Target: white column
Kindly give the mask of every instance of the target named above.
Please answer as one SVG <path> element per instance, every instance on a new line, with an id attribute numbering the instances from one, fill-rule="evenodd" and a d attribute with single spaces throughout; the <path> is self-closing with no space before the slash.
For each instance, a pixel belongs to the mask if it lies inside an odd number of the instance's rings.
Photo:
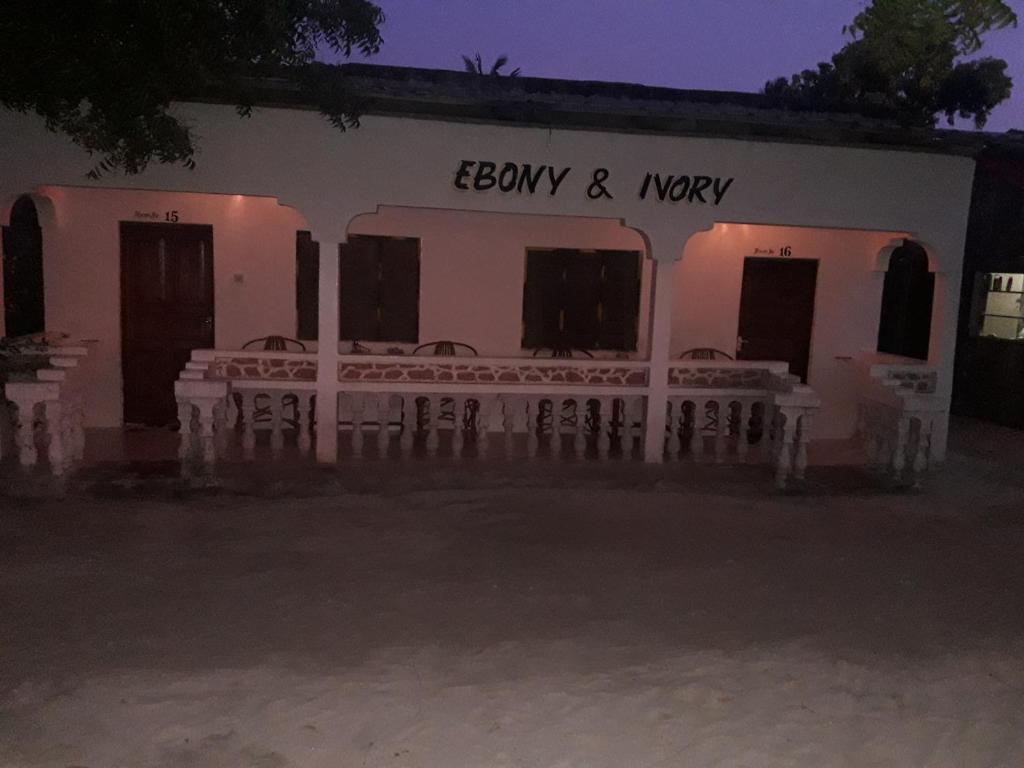
<path id="1" fill-rule="evenodd" d="M 658 261 L 658 254 L 668 249 L 668 244 L 652 243 L 653 254 L 652 277 L 653 283 L 650 334 L 650 377 L 647 390 L 647 413 L 644 440 L 644 461 L 650 463 L 661 463 L 664 457 L 668 394 L 668 365 L 671 355 L 671 328 L 676 260 Z M 671 253 L 662 253 L 663 258 Z"/>
<path id="2" fill-rule="evenodd" d="M 316 459 L 322 463 L 336 463 L 338 444 L 338 406 L 339 320 L 339 274 L 338 241 L 317 237 L 314 231 L 314 239 L 319 242 L 319 308 L 316 397 Z"/>

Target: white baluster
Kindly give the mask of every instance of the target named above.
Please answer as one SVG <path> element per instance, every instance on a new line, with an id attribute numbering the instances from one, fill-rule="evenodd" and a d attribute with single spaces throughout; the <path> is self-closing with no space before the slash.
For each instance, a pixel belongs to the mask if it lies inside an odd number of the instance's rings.
<path id="1" fill-rule="evenodd" d="M 426 450 L 429 457 L 436 457 L 440 442 L 439 435 L 439 421 L 441 409 L 441 398 L 434 395 L 427 395 L 427 425 L 428 431 L 426 441 Z"/>
<path id="2" fill-rule="evenodd" d="M 453 406 L 453 415 L 452 451 L 453 459 L 458 460 L 462 458 L 462 453 L 464 446 L 464 432 L 465 416 L 466 398 L 462 396 L 455 396 L 452 398 Z"/>
<path id="3" fill-rule="evenodd" d="M 48 437 L 47 452 L 51 473 L 57 476 L 63 475 L 64 470 L 65 458 L 62 425 L 62 409 L 60 400 L 51 400 L 44 403 L 44 425 L 45 433 Z"/>
<path id="4" fill-rule="evenodd" d="M 579 459 L 584 459 L 586 452 L 586 403 L 583 397 L 577 397 L 574 401 L 574 425 L 573 448 L 575 456 Z"/>
<path id="5" fill-rule="evenodd" d="M 922 416 L 918 421 L 919 426 L 917 443 L 914 461 L 912 467 L 914 479 L 914 488 L 920 488 L 925 474 L 928 468 L 930 440 L 932 428 L 932 419 Z"/>
<path id="6" fill-rule="evenodd" d="M 73 413 L 74 419 L 72 427 L 73 456 L 76 461 L 80 461 L 84 460 L 85 444 L 84 413 L 84 399 L 79 396 L 73 399 L 74 407 Z"/>
<path id="7" fill-rule="evenodd" d="M 597 449 L 599 458 L 605 459 L 608 458 L 611 444 L 611 432 L 613 425 L 613 400 L 609 398 L 598 398 L 598 412 L 596 420 L 597 428 Z"/>
<path id="8" fill-rule="evenodd" d="M 512 458 L 514 454 L 514 435 L 517 426 L 519 406 L 518 398 L 511 396 L 502 396 L 501 400 L 504 435 L 504 448 L 506 458 Z"/>
<path id="9" fill-rule="evenodd" d="M 798 426 L 796 438 L 796 449 L 793 475 L 796 480 L 801 481 L 805 480 L 805 475 L 808 462 L 807 448 L 809 442 L 812 423 L 812 417 L 810 413 L 805 412 L 798 418 Z"/>
<path id="10" fill-rule="evenodd" d="M 699 461 L 703 455 L 704 449 L 703 431 L 702 433 L 703 422 L 706 417 L 706 401 L 695 400 L 693 403 L 693 429 L 690 441 L 690 448 L 691 458 L 695 461 Z"/>
<path id="11" fill-rule="evenodd" d="M 419 425 L 419 415 L 416 395 L 411 394 L 402 395 L 401 406 L 402 416 L 399 443 L 400 451 L 404 457 L 410 456 L 414 445 L 414 437 Z"/>
<path id="12" fill-rule="evenodd" d="M 898 420 L 894 450 L 892 456 L 891 465 L 893 477 L 895 481 L 901 480 L 906 463 L 907 440 L 909 432 L 909 419 L 904 416 L 900 416 Z"/>
<path id="13" fill-rule="evenodd" d="M 630 402 L 630 407 L 625 410 L 629 418 L 624 431 L 628 438 L 627 445 L 623 449 L 624 455 L 627 459 L 632 456 L 634 446 L 638 441 L 642 449 L 644 434 L 644 421 L 645 415 L 644 402 L 641 397 L 634 397 Z"/>
<path id="14" fill-rule="evenodd" d="M 62 442 L 65 454 L 65 467 L 71 467 L 75 461 L 74 432 L 73 426 L 74 422 L 74 397 L 69 395 L 62 410 L 61 422 Z"/>
<path id="15" fill-rule="evenodd" d="M 351 434 L 352 457 L 359 460 L 363 455 L 364 438 L 362 425 L 364 416 L 364 408 L 365 404 L 363 395 L 360 393 L 355 393 L 350 396 L 351 410 L 352 436 Z"/>
<path id="16" fill-rule="evenodd" d="M 486 457 L 489 447 L 489 433 L 491 429 L 491 416 L 494 406 L 494 398 L 490 396 L 481 396 L 478 400 L 478 407 L 474 424 L 477 453 L 478 457 L 482 458 Z"/>
<path id="17" fill-rule="evenodd" d="M 179 432 L 178 459 L 183 463 L 192 459 L 194 448 L 193 414 L 194 410 L 193 403 L 179 400 L 177 404 L 178 410 Z"/>
<path id="18" fill-rule="evenodd" d="M 775 479 L 777 489 L 785 489 L 792 467 L 792 445 L 794 437 L 796 418 L 787 412 L 781 412 L 778 417 L 776 429 L 776 442 L 778 449 L 776 460 L 776 470 Z"/>
<path id="19" fill-rule="evenodd" d="M 283 448 L 284 441 L 283 430 L 283 399 L 281 394 L 277 390 L 273 390 L 267 393 L 268 398 L 270 417 L 271 434 L 270 441 L 271 449 L 274 454 L 280 453 Z"/>
<path id="20" fill-rule="evenodd" d="M 231 398 L 230 395 L 223 400 L 216 403 L 214 407 L 215 437 L 215 450 L 219 456 L 224 456 L 228 447 L 228 404 Z"/>
<path id="21" fill-rule="evenodd" d="M 715 463 L 720 463 L 724 462 L 727 447 L 726 442 L 727 431 L 729 424 L 730 410 L 728 401 L 720 399 L 712 402 L 717 410 L 716 427 L 714 446 Z"/>
<path id="22" fill-rule="evenodd" d="M 312 429 L 313 419 L 311 403 L 312 399 L 312 392 L 303 391 L 296 393 L 296 419 L 298 431 L 296 442 L 301 455 L 307 455 L 312 447 Z"/>
<path id="23" fill-rule="evenodd" d="M 535 458 L 538 452 L 539 444 L 538 431 L 541 427 L 539 419 L 540 399 L 533 397 L 528 397 L 525 402 L 527 418 L 526 424 L 527 438 L 527 454 L 528 458 Z"/>
<path id="24" fill-rule="evenodd" d="M 737 426 L 737 455 L 741 458 L 747 457 L 749 450 L 749 421 L 751 414 L 752 402 L 741 400 L 738 403 L 737 417 L 738 421 Z"/>
<path id="25" fill-rule="evenodd" d="M 378 456 L 383 457 L 387 456 L 390 439 L 391 403 L 392 398 L 390 394 L 378 394 L 376 408 L 378 425 L 377 442 L 377 448 Z"/>
<path id="26" fill-rule="evenodd" d="M 683 454 L 683 443 L 681 433 L 684 423 L 684 402 L 676 397 L 669 401 L 668 408 L 668 433 L 666 439 L 666 448 L 670 458 L 677 459 Z"/>
<path id="27" fill-rule="evenodd" d="M 202 448 L 202 460 L 207 465 L 215 464 L 216 458 L 215 433 L 214 427 L 215 423 L 214 411 L 217 401 L 211 398 L 200 398 L 198 402 L 200 436 Z"/>
<path id="28" fill-rule="evenodd" d="M 25 467 L 32 467 L 37 463 L 38 457 L 35 439 L 36 435 L 35 420 L 35 409 L 37 401 L 26 399 L 19 399 L 16 403 L 15 416 L 16 420 L 15 431 L 16 444 L 18 451 L 20 466 Z"/>
<path id="29" fill-rule="evenodd" d="M 243 431 L 242 440 L 243 454 L 245 459 L 250 460 L 254 458 L 256 438 L 255 427 L 255 404 L 256 394 L 249 390 L 241 390 L 242 403 L 241 410 L 243 422 Z"/>
<path id="30" fill-rule="evenodd" d="M 240 412 L 234 394 L 229 392 L 226 402 L 225 415 L 229 428 L 233 429 L 237 427 L 240 419 Z"/>

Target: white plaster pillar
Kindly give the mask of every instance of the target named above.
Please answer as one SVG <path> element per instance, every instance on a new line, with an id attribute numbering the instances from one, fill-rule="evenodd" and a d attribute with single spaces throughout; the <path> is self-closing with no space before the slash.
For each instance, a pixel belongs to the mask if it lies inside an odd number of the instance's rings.
<path id="1" fill-rule="evenodd" d="M 668 386 L 668 368 L 671 355 L 671 333 L 676 262 L 674 257 L 678 252 L 671 250 L 675 246 L 681 253 L 681 241 L 674 246 L 665 241 L 652 241 L 650 246 L 653 259 L 652 280 L 652 299 L 649 341 L 650 361 L 647 401 L 646 427 L 644 439 L 644 460 L 648 463 L 659 463 L 663 461 L 665 446 L 665 429 L 669 391 Z"/>
<path id="2" fill-rule="evenodd" d="M 338 375 L 339 353 L 339 243 L 337 239 L 318 237 L 315 231 L 312 238 L 319 243 L 319 307 L 316 396 L 316 460 L 322 463 L 336 463 L 338 446 Z"/>

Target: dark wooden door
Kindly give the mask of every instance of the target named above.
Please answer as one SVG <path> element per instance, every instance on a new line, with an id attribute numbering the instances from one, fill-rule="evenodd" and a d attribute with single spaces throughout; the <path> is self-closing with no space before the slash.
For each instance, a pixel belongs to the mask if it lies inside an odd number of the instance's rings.
<path id="1" fill-rule="evenodd" d="M 125 423 L 164 426 L 177 422 L 174 383 L 195 348 L 212 348 L 214 344 L 214 305 L 212 228 L 204 225 L 121 223 L 122 348 Z"/>
<path id="2" fill-rule="evenodd" d="M 737 347 L 737 360 L 776 360 L 789 362 L 791 372 L 807 382 L 818 262 L 814 260 L 758 258 L 745 258 L 742 282 Z"/>

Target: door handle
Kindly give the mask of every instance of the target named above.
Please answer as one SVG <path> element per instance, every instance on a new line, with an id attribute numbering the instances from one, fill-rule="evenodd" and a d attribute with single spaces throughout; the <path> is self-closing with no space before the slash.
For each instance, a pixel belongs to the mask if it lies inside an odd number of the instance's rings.
<path id="1" fill-rule="evenodd" d="M 736 348 L 737 352 L 741 351 L 743 347 L 747 342 L 747 339 L 741 336 L 737 336 L 736 344 Z"/>

